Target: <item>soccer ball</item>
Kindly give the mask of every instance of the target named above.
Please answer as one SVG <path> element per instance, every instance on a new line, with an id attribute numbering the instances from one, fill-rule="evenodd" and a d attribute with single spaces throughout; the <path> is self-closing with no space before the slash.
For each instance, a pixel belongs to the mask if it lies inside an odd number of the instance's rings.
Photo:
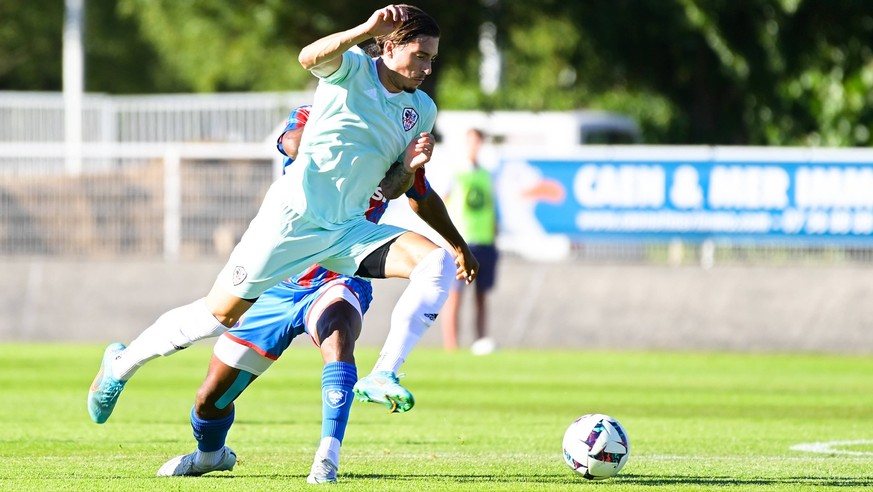
<path id="1" fill-rule="evenodd" d="M 630 453 L 630 446 L 627 433 L 617 420 L 607 415 L 601 414 L 586 414 L 575 420 L 566 430 L 563 440 L 563 457 L 568 466 L 586 479 L 596 480 L 606 479 L 617 475 L 626 463 Z"/>

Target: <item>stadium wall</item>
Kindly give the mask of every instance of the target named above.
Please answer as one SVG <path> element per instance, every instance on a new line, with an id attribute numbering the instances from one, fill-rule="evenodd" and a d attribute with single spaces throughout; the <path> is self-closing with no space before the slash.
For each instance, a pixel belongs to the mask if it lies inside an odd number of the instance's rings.
<path id="1" fill-rule="evenodd" d="M 873 266 L 863 265 L 790 267 L 764 266 L 727 266 L 708 269 L 687 266 L 609 265 L 570 261 L 537 264 L 514 256 L 504 257 L 499 265 L 497 286 L 491 301 L 491 331 L 502 348 L 632 349 L 782 352 L 873 353 L 873 302 Z M 7 258 L 0 260 L 6 281 L 0 284 L 0 301 L 11 318 L 0 329 L 0 342 L 90 342 L 129 341 L 167 309 L 186 303 L 207 292 L 221 266 L 219 261 L 170 262 L 161 260 L 83 261 L 48 258 Z M 380 346 L 388 329 L 391 309 L 407 283 L 403 280 L 375 281 L 375 296 L 359 345 Z M 441 343 L 439 319 L 422 340 L 422 345 L 437 346 Z M 464 316 L 468 322 L 461 336 L 461 343 L 470 345 L 471 298 L 466 298 Z"/>

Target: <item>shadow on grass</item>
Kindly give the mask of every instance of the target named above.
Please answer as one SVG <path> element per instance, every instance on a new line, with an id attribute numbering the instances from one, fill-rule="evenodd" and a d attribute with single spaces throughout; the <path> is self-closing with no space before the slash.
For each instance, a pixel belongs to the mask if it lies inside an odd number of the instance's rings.
<path id="1" fill-rule="evenodd" d="M 648 486 L 665 486 L 686 484 L 719 486 L 770 485 L 792 485 L 843 487 L 854 487 L 873 486 L 873 478 L 863 477 L 786 477 L 772 478 L 766 477 L 744 478 L 720 476 L 710 476 L 706 477 L 694 476 L 652 476 L 627 474 L 619 476 L 614 480 L 629 484 L 636 484 Z"/>
<path id="2" fill-rule="evenodd" d="M 873 478 L 861 477 L 793 477 L 771 478 L 766 477 L 744 478 L 721 476 L 653 476 L 624 474 L 604 482 L 632 485 L 632 484 L 655 487 L 665 487 L 681 485 L 695 485 L 719 487 L 732 486 L 752 486 L 785 485 L 843 487 L 873 487 Z M 508 483 L 512 484 L 525 483 L 559 484 L 576 483 L 588 483 L 585 479 L 563 475 L 538 475 L 516 474 L 489 475 L 483 474 L 397 475 L 363 474 L 348 473 L 341 476 L 346 479 L 408 481 L 441 481 L 463 483 Z"/>

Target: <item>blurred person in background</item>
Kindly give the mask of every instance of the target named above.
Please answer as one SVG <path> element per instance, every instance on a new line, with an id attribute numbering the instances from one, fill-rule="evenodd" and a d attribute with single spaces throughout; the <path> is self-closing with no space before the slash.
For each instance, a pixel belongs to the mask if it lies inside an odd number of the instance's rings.
<path id="1" fill-rule="evenodd" d="M 456 174 L 447 195 L 449 213 L 479 262 L 480 271 L 473 283 L 475 304 L 475 338 L 470 350 L 477 355 L 486 355 L 496 350 L 496 342 L 488 334 L 488 294 L 495 282 L 498 254 L 495 244 L 497 233 L 497 215 L 491 173 L 480 165 L 479 154 L 485 136 L 480 129 L 471 128 L 466 133 L 466 155 L 462 170 Z M 465 283 L 455 281 L 443 309 L 442 327 L 444 347 L 449 350 L 457 350 L 460 312 Z"/>

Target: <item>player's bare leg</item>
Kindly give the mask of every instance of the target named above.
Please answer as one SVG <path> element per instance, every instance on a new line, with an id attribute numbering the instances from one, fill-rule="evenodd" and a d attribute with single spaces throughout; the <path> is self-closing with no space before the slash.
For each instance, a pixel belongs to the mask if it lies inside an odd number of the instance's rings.
<path id="1" fill-rule="evenodd" d="M 461 296 L 462 292 L 458 286 L 454 286 L 449 293 L 443 309 L 441 322 L 442 324 L 443 346 L 446 350 L 453 351 L 458 350 L 458 321 L 461 302 Z"/>
<path id="2" fill-rule="evenodd" d="M 228 366 L 214 355 L 205 379 L 198 391 L 190 417 L 194 436 L 197 441 L 197 450 L 189 454 L 178 456 L 166 462 L 157 472 L 157 476 L 197 476 L 216 471 L 231 471 L 236 463 L 236 454 L 225 443 L 228 432 L 234 421 L 235 410 L 234 401 L 257 376 L 251 373 Z"/>

